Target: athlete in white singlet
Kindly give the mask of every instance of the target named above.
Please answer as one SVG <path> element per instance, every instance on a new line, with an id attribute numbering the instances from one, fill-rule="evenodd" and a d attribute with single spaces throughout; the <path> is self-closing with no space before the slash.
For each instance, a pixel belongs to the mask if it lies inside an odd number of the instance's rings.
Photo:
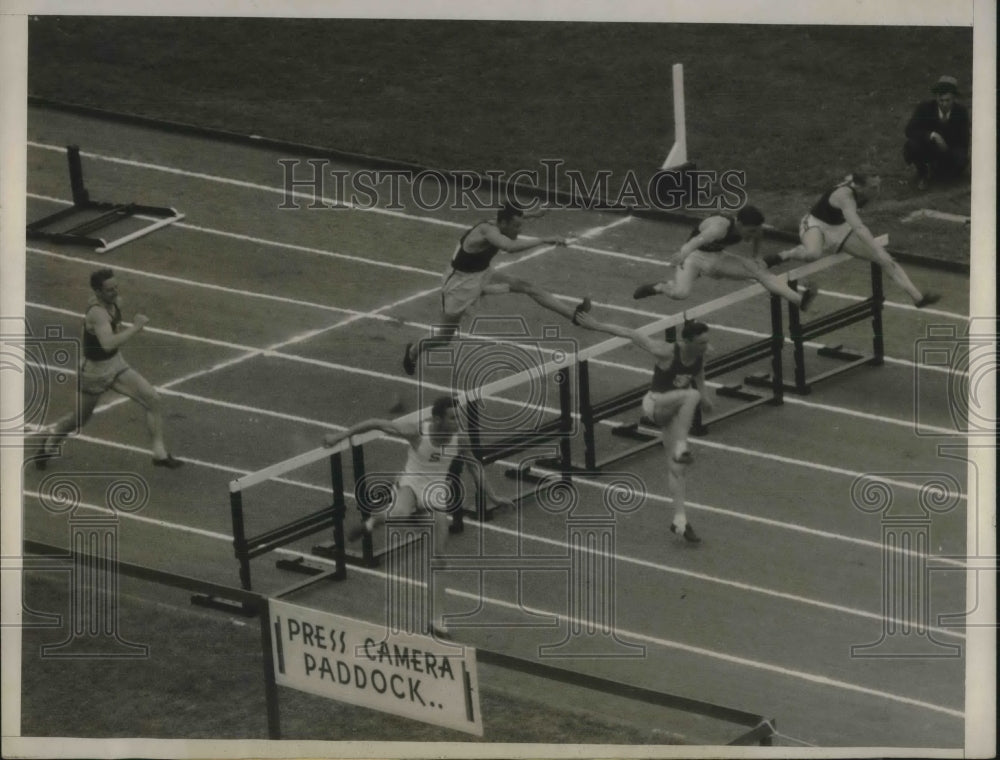
<path id="1" fill-rule="evenodd" d="M 456 458 L 473 461 L 467 436 L 459 431 L 454 397 L 442 396 L 433 401 L 430 420 L 420 428 L 414 423 L 403 423 L 382 419 L 370 419 L 352 426 L 344 432 L 327 434 L 324 438 L 324 445 L 331 447 L 355 435 L 375 430 L 406 439 L 409 446 L 405 464 L 395 483 L 392 503 L 389 508 L 370 515 L 364 523 L 351 529 L 347 537 L 353 541 L 372 531 L 389 516 L 398 517 L 411 515 L 420 510 L 431 513 L 434 518 L 434 550 L 436 559 L 444 560 L 449 519 L 448 508 L 452 505 L 449 469 Z M 443 614 L 445 608 L 444 583 L 433 583 L 432 616 L 432 630 L 438 634 L 447 635 Z M 498 506 L 513 506 L 512 502 L 497 495 L 476 465 L 468 468 L 488 499 Z"/>

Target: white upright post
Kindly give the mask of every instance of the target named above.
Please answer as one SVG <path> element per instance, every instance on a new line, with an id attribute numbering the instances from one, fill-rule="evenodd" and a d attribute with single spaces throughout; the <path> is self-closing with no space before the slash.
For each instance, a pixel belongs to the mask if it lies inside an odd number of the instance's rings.
<path id="1" fill-rule="evenodd" d="M 673 93 L 675 137 L 673 145 L 662 167 L 664 171 L 687 163 L 686 134 L 683 69 L 683 64 L 677 63 L 672 66 L 673 82 Z"/>

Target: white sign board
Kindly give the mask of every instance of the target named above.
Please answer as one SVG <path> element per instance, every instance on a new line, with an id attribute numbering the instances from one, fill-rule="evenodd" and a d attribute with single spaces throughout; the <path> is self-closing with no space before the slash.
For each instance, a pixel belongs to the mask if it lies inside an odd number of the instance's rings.
<path id="1" fill-rule="evenodd" d="M 483 732 L 474 649 L 407 633 L 391 634 L 383 626 L 271 599 L 270 608 L 276 683 L 324 697 L 482 736 Z"/>

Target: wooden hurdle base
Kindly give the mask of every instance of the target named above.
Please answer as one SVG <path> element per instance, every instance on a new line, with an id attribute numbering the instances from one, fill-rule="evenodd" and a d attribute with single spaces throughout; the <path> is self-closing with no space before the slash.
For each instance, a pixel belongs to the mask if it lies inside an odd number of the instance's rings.
<path id="1" fill-rule="evenodd" d="M 538 484 L 548 480 L 548 486 L 539 486 L 518 494 L 512 499 L 517 507 L 528 499 L 535 497 L 552 487 L 562 480 L 571 480 L 572 476 L 577 475 L 581 476 L 589 473 L 586 469 L 573 466 L 567 469 L 560 459 L 554 458 L 537 459 L 529 464 L 525 464 L 518 468 L 509 468 L 504 471 L 505 477 L 518 481 Z M 541 469 L 548 470 L 543 474 L 534 471 Z M 554 477 L 553 473 L 562 476 L 558 478 Z"/>
<path id="2" fill-rule="evenodd" d="M 764 396 L 744 390 L 742 384 L 736 384 L 719 387 L 721 388 L 716 389 L 716 394 L 720 396 L 748 402 L 755 401 L 764 398 Z M 769 384 L 767 387 L 770 388 Z"/>
<path id="3" fill-rule="evenodd" d="M 360 553 L 344 549 L 344 556 L 347 564 L 369 568 L 379 567 L 381 563 L 381 558 L 393 550 L 383 549 L 376 550 L 371 535 L 365 535 L 361 541 L 362 549 Z M 313 546 L 311 554 L 328 559 L 335 559 L 337 555 L 337 543 L 330 541 Z M 326 572 L 305 564 L 302 568 L 289 566 L 282 568 L 298 572 L 307 573 Z M 420 539 L 414 539 L 401 545 L 396 548 L 401 548 Z M 288 561 L 288 565 L 293 565 L 296 561 Z"/>
<path id="4" fill-rule="evenodd" d="M 370 546 L 368 550 L 363 549 L 365 543 L 371 544 L 371 537 L 364 537 L 362 541 L 362 553 L 344 549 L 345 562 L 352 565 L 371 568 L 380 566 L 379 558 L 380 554 L 375 553 L 374 548 Z M 328 559 L 333 559 L 336 555 L 338 548 L 336 543 L 332 541 L 327 541 L 312 547 L 312 554 Z"/>
<path id="5" fill-rule="evenodd" d="M 233 600 L 211 595 L 201 594 L 195 594 L 190 597 L 190 601 L 193 605 L 247 618 L 258 617 L 259 611 L 243 603 Z"/>
<path id="6" fill-rule="evenodd" d="M 453 533 L 460 533 L 464 531 L 464 520 L 465 516 L 483 522 L 492 521 L 494 514 L 498 507 L 497 506 L 478 505 L 474 508 L 462 507 L 456 514 L 452 524 L 448 530 Z"/>
<path id="7" fill-rule="evenodd" d="M 315 576 L 328 571 L 323 568 L 307 563 L 305 558 L 300 557 L 291 560 L 285 559 L 277 560 L 275 563 L 276 568 L 294 572 L 310 576 Z"/>
<path id="8" fill-rule="evenodd" d="M 313 585 L 321 581 L 338 581 L 343 579 L 339 569 L 322 568 L 308 564 L 302 557 L 294 560 L 280 560 L 275 564 L 280 568 L 309 576 L 290 585 L 271 595 L 276 598 L 280 598 Z"/>
<path id="9" fill-rule="evenodd" d="M 841 365 L 821 373 L 805 377 L 799 372 L 796 383 L 783 383 L 783 390 L 798 395 L 809 395 L 812 391 L 812 385 L 816 383 L 863 365 L 878 366 L 882 364 L 882 360 L 876 355 L 858 353 L 853 350 L 845 350 L 843 344 L 839 344 L 832 346 L 822 346 L 815 351 L 818 356 L 843 362 Z M 770 373 L 758 373 L 744 377 L 744 384 L 753 387 L 770 388 L 772 384 L 772 377 Z"/>

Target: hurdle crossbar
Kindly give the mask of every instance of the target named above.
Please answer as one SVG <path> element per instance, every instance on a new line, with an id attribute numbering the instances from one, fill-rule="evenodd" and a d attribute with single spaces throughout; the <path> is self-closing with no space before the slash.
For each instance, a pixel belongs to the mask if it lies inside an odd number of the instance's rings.
<path id="1" fill-rule="evenodd" d="M 173 208 L 130 203 L 122 204 L 91 200 L 84 184 L 79 146 L 71 145 L 66 147 L 73 204 L 70 208 L 53 213 L 26 226 L 26 237 L 61 244 L 91 245 L 99 253 L 107 252 L 183 219 L 184 215 Z M 154 217 L 153 223 L 110 242 L 102 237 L 95 237 L 90 234 L 126 219 L 142 215 Z M 59 231 L 52 230 L 53 225 L 79 213 L 86 213 L 100 210 L 99 215 L 65 230 Z"/>

